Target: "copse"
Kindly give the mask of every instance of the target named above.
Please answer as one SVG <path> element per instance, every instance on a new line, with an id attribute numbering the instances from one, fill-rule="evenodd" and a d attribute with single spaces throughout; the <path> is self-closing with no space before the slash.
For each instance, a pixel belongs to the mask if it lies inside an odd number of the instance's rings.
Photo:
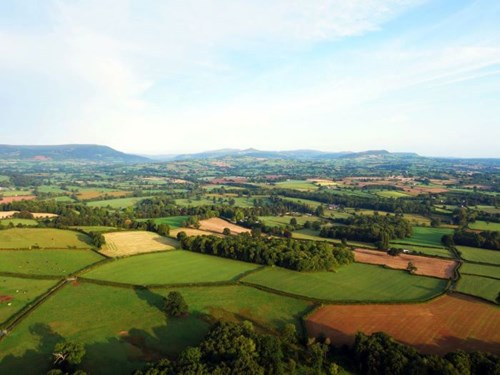
<path id="1" fill-rule="evenodd" d="M 259 237 L 247 233 L 243 233 L 236 236 L 222 238 L 215 236 L 205 236 L 185 237 L 181 239 L 182 247 L 187 250 L 212 255 L 258 264 L 274 265 L 298 271 L 317 271 L 332 270 L 335 265 L 348 264 L 354 260 L 353 252 L 343 245 L 334 246 L 325 242 L 301 241 L 290 239 Z"/>

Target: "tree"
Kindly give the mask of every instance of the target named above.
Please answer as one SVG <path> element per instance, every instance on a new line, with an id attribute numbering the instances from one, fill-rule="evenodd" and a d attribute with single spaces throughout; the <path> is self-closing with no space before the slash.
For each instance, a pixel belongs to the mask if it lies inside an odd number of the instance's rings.
<path id="1" fill-rule="evenodd" d="M 164 308 L 167 315 L 173 317 L 177 317 L 182 316 L 187 314 L 188 310 L 188 306 L 180 292 L 172 291 L 166 296 L 165 301 Z"/>
<path id="2" fill-rule="evenodd" d="M 83 358 L 85 355 L 85 351 L 84 347 L 81 343 L 65 342 L 59 342 L 55 347 L 53 355 L 54 359 L 54 364 L 63 365 L 77 365 L 81 363 Z"/>
<path id="3" fill-rule="evenodd" d="M 411 274 L 413 274 L 417 271 L 417 267 L 414 265 L 412 261 L 409 261 L 406 270 L 407 268 L 407 271 Z"/>
<path id="4" fill-rule="evenodd" d="M 226 228 L 223 229 L 223 234 L 226 235 L 230 235 L 231 233 L 230 229 L 226 227 Z"/>
<path id="5" fill-rule="evenodd" d="M 296 344 L 298 340 L 297 339 L 297 334 L 296 327 L 293 323 L 289 323 L 284 326 L 284 327 L 281 333 L 281 337 L 282 341 L 286 344 Z"/>
<path id="6" fill-rule="evenodd" d="M 290 225 L 295 226 L 297 225 L 297 219 L 294 217 L 290 219 Z"/>

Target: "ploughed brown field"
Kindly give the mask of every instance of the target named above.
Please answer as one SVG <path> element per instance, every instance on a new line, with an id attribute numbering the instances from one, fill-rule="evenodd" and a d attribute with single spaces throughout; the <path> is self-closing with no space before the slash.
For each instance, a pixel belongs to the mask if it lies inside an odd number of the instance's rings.
<path id="1" fill-rule="evenodd" d="M 453 294 L 440 297 L 428 303 L 384 305 L 380 304 L 360 305 L 331 305 L 325 306 L 314 312 L 306 321 L 306 325 L 309 337 L 317 337 L 323 335 L 330 338 L 333 344 L 339 346 L 344 344 L 353 345 L 355 334 L 359 331 L 368 334 L 383 331 L 402 343 L 413 346 L 424 353 L 442 355 L 458 349 L 470 351 L 477 350 L 500 354 L 500 307 L 482 302 L 474 298 L 458 294 Z"/>
<path id="2" fill-rule="evenodd" d="M 229 228 L 232 234 L 237 234 L 245 232 L 250 232 L 250 229 L 245 228 L 231 223 L 222 219 L 214 217 L 209 219 L 203 220 L 200 221 L 200 229 L 203 230 L 218 233 L 223 233 L 224 228 Z"/>
<path id="3" fill-rule="evenodd" d="M 428 276 L 432 276 L 446 279 L 453 278 L 454 274 L 454 271 L 458 264 L 458 262 L 451 260 L 413 255 L 401 253 L 397 256 L 392 256 L 383 251 L 370 250 L 366 249 L 355 249 L 354 252 L 356 262 L 383 265 L 396 269 L 406 269 L 410 260 L 417 268 L 415 274 Z"/>
<path id="4" fill-rule="evenodd" d="M 5 197 L 2 199 L 0 199 L 0 204 L 10 203 L 12 202 L 26 200 L 33 200 L 37 197 L 33 195 L 25 195 L 23 196 L 13 196 Z"/>

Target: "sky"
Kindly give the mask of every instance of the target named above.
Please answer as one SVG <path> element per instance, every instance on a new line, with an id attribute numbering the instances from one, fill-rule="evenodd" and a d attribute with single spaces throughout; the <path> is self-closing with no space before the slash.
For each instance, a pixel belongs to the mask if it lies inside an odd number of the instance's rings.
<path id="1" fill-rule="evenodd" d="M 414 152 L 430 156 L 500 157 L 500 0 L 238 0 L 1 0 L 0 5 L 0 144 L 58 144 L 81 143 L 104 144 L 126 152 L 145 154 L 165 154 L 195 152 L 223 148 L 255 148 L 265 150 L 314 149 L 333 152 L 384 149 L 394 152 Z"/>

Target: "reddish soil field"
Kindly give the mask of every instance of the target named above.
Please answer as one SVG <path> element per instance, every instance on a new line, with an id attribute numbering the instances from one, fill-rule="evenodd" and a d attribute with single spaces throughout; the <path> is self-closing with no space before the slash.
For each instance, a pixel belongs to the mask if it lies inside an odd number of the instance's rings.
<path id="1" fill-rule="evenodd" d="M 485 303 L 473 298 L 457 294 L 450 296 L 442 296 L 428 303 L 416 304 L 382 305 L 378 304 L 364 305 L 331 305 L 323 307 L 312 314 L 306 321 L 306 325 L 309 336 L 316 337 L 323 335 L 330 338 L 333 344 L 339 346 L 344 344 L 353 345 L 355 334 L 359 331 L 369 334 L 381 331 L 385 332 L 401 342 L 415 347 L 423 353 L 442 355 L 458 349 L 469 351 L 477 350 L 500 354 L 500 307 Z"/>
<path id="2" fill-rule="evenodd" d="M 453 278 L 454 274 L 454 271 L 458 264 L 456 261 L 443 259 L 406 254 L 401 253 L 399 256 L 389 256 L 386 252 L 373 250 L 361 249 L 355 249 L 354 252 L 356 262 L 383 265 L 396 269 L 406 269 L 409 261 L 411 261 L 417 268 L 415 274 L 428 276 L 432 276 L 446 279 Z"/>
<path id="3" fill-rule="evenodd" d="M 11 301 L 13 298 L 12 296 L 6 295 L 0 295 L 0 303 Z"/>
<path id="4" fill-rule="evenodd" d="M 17 201 L 28 200 L 32 200 L 36 199 L 36 196 L 31 195 L 27 195 L 25 196 L 16 196 L 4 197 L 4 198 L 0 200 L 0 204 L 9 203 Z"/>

